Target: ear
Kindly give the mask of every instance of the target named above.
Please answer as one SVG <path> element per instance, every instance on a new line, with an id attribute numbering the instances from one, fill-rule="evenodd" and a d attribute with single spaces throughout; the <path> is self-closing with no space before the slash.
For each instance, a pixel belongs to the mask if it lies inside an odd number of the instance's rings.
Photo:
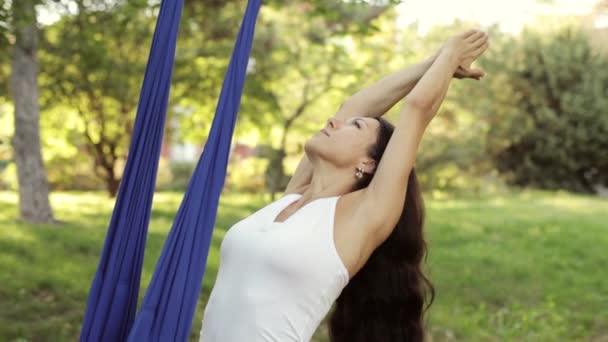
<path id="1" fill-rule="evenodd" d="M 368 158 L 364 160 L 359 167 L 361 167 L 364 171 L 366 173 L 370 174 L 374 173 L 375 169 L 376 169 L 377 165 L 376 161 L 370 158 Z"/>

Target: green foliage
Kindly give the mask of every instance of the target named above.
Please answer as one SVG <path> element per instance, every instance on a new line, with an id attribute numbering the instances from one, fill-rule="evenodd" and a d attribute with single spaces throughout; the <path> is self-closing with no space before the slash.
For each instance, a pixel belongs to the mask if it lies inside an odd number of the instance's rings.
<path id="1" fill-rule="evenodd" d="M 595 52 L 586 33 L 575 27 L 568 27 L 542 34 L 529 29 L 518 39 L 508 40 L 502 50 L 512 50 L 495 64 L 501 68 L 500 82 L 494 82 L 489 90 L 496 93 L 497 98 L 509 94 L 503 103 L 497 101 L 488 108 L 485 114 L 492 123 L 488 131 L 488 148 L 497 167 L 512 184 L 527 185 L 548 189 L 564 189 L 583 192 L 593 192 L 598 184 L 608 185 L 608 159 L 604 156 L 608 146 L 608 57 Z M 508 108 L 495 110 L 500 105 Z"/>
<path id="2" fill-rule="evenodd" d="M 260 193 L 260 189 L 264 189 L 266 180 L 264 176 L 266 171 L 269 160 L 265 158 L 248 158 L 229 164 L 225 186 L 230 187 L 230 191 L 254 193 Z"/>
<path id="3" fill-rule="evenodd" d="M 360 80 L 352 78 L 362 73 L 363 67 L 356 62 L 357 56 L 351 48 L 353 40 L 365 37 L 364 33 L 359 32 L 346 34 L 344 30 L 351 17 L 341 17 L 346 26 L 338 25 L 333 18 L 311 14 L 315 8 L 299 3 L 273 7 L 264 7 L 260 14 L 253 48 L 251 69 L 248 75 L 237 129 L 235 137 L 247 136 L 252 129 L 258 131 L 261 142 L 274 151 L 265 155 L 269 160 L 265 173 L 265 184 L 268 191 L 275 192 L 283 189 L 288 180 L 283 169 L 283 159 L 309 136 L 319 129 L 327 118 L 334 113 L 350 91 L 344 91 Z M 380 21 L 380 15 L 391 12 L 385 7 L 372 9 L 368 6 L 355 9 L 362 15 L 356 20 Z M 290 15 L 299 11 L 312 16 Z M 356 10 L 345 5 L 344 11 Z M 374 34 L 368 31 L 367 36 Z M 293 137 L 300 138 L 295 142 Z"/>
<path id="4" fill-rule="evenodd" d="M 11 139 L 14 131 L 14 118 L 12 114 L 12 106 L 2 103 L 0 98 L 0 190 L 11 189 L 15 189 L 12 187 L 13 183 L 6 178 L 13 175 L 14 168 L 13 157 L 12 155 L 13 151 L 11 143 Z"/>
<path id="5" fill-rule="evenodd" d="M 157 6 L 143 1 L 123 1 L 108 3 L 102 1 L 93 3 L 78 2 L 77 14 L 64 14 L 60 21 L 44 29 L 41 57 L 41 102 L 44 110 L 62 107 L 76 114 L 77 127 L 84 138 L 74 142 L 95 163 L 94 171 L 102 180 L 119 177 L 118 165 L 124 161 L 147 55 L 148 43 L 152 36 Z M 290 94 L 281 89 L 287 84 L 303 90 L 305 77 L 312 85 L 311 99 L 320 94 L 316 83 L 325 79 L 330 71 L 316 75 L 314 71 L 322 61 L 338 56 L 335 52 L 328 58 L 329 50 L 338 51 L 335 44 L 328 44 L 330 35 L 344 34 L 348 27 L 354 27 L 383 12 L 386 3 L 370 12 L 367 5 L 336 2 L 331 4 L 332 10 L 317 10 L 326 5 L 322 2 L 314 2 L 307 5 L 289 3 L 264 6 L 257 33 L 253 56 L 258 67 L 249 77 L 236 137 L 249 136 L 252 129 L 260 131 L 262 137 L 273 138 L 269 130 L 278 115 L 293 112 L 298 104 L 287 100 Z M 189 2 L 184 9 L 178 44 L 168 120 L 174 117 L 179 121 L 179 128 L 169 127 L 166 134 L 173 143 L 205 141 L 236 34 L 242 17 L 245 0 L 223 2 Z M 290 11 L 301 11 L 306 16 L 289 16 Z M 268 54 L 268 44 L 274 44 L 276 53 Z M 343 14 L 338 18 L 327 19 L 337 11 Z M 294 58 L 293 46 L 299 46 L 297 53 L 300 57 Z M 316 45 L 318 51 L 307 49 Z M 273 18 L 271 22 L 265 20 L 266 16 Z M 293 73 L 294 66 L 302 67 Z"/>
<path id="6" fill-rule="evenodd" d="M 487 77 L 481 81 L 466 79 L 452 81 L 446 98 L 439 111 L 425 131 L 416 160 L 416 168 L 423 188 L 427 190 L 476 191 L 493 187 L 501 187 L 502 185 L 487 157 L 485 149 L 487 127 L 483 117 L 485 107 L 480 108 L 477 102 L 486 98 L 491 103 L 499 93 L 491 93 L 485 97 L 477 96 L 498 73 L 489 73 Z M 479 27 L 475 22 L 456 21 L 448 25 L 434 27 L 423 37 L 418 36 L 416 24 L 411 25 L 402 33 L 399 45 L 402 46 L 404 58 L 396 58 L 395 69 L 421 60 L 436 52 L 449 37 L 472 27 Z M 493 27 L 484 28 L 489 31 L 492 38 L 492 47 L 487 53 L 491 53 L 500 36 Z M 396 123 L 400 111 L 395 110 L 387 116 Z M 485 55 L 480 62 L 473 64 L 486 67 Z M 400 105 L 395 108 L 401 109 Z"/>
<path id="7" fill-rule="evenodd" d="M 507 36 L 491 27 L 492 47 L 479 63 L 489 74 L 480 82 L 470 80 L 454 81 L 447 99 L 425 134 L 416 166 L 426 189 L 480 188 L 487 185 L 485 176 L 495 185 L 497 169 L 513 184 L 588 191 L 596 184 L 605 182 L 606 159 L 598 155 L 606 149 L 606 62 L 590 50 L 587 37 L 577 32 L 556 31 L 544 28 L 527 31 L 521 38 Z M 234 136 L 236 140 L 252 145 L 264 144 L 279 152 L 268 157 L 267 183 L 282 184 L 282 177 L 295 167 L 306 139 L 317 130 L 348 96 L 385 75 L 425 58 L 439 47 L 449 35 L 478 24 L 457 21 L 450 25 L 437 27 L 424 37 L 418 37 L 416 24 L 401 31 L 396 29 L 395 1 L 289 1 L 265 1 L 258 20 L 250 67 Z M 41 121 L 44 157 L 49 166 L 49 179 L 56 190 L 77 187 L 97 188 L 111 170 L 118 179 L 128 145 L 159 1 L 100 1 L 78 2 L 81 9 L 77 14 L 65 12 L 56 24 L 42 28 L 40 57 Z M 205 142 L 246 0 L 213 1 L 186 1 L 180 28 L 168 118 L 166 133 L 167 141 L 201 144 Z M 8 89 L 2 85 L 10 73 L 9 54 L 0 54 L 0 101 L 8 102 Z M 8 135 L 0 131 L 0 159 L 8 156 Z M 396 122 L 400 105 L 386 114 L 389 120 Z M 176 175 L 176 188 L 185 184 L 186 178 Z M 2 2 L 9 19 L 9 2 Z M 103 165 L 92 166 L 96 160 L 104 160 Z M 166 179 L 172 179 L 171 170 L 167 169 Z M 46 7 L 54 1 L 40 2 Z"/>
<path id="8" fill-rule="evenodd" d="M 0 0 L 0 104 L 4 98 L 8 97 L 8 86 L 10 71 L 10 37 L 10 4 L 4 0 Z"/>
<path id="9" fill-rule="evenodd" d="M 451 197 L 436 199 L 425 193 L 428 217 L 427 236 L 430 243 L 429 265 L 431 278 L 438 290 L 436 300 L 430 310 L 430 331 L 434 341 L 601 341 L 608 330 L 608 317 L 605 309 L 608 305 L 608 278 L 597 268 L 608 263 L 608 256 L 604 250 L 608 240 L 605 230 L 605 214 L 608 210 L 606 200 L 560 192 L 523 191 L 478 197 Z M 17 221 L 17 194 L 12 192 L 0 192 L 0 270 L 0 322 L 0 341 L 73 341 L 77 339 L 85 308 L 87 295 L 100 255 L 114 202 L 102 193 L 76 193 L 56 192 L 51 195 L 51 202 L 58 219 L 64 222 L 62 226 L 28 225 Z M 222 195 L 203 284 L 189 341 L 198 341 L 203 311 L 217 275 L 220 243 L 231 225 L 263 206 L 269 200 L 258 195 L 229 191 Z M 142 277 L 140 301 L 145 292 L 183 193 L 155 193 Z M 328 342 L 323 325 L 312 341 Z"/>
<path id="10" fill-rule="evenodd" d="M 71 135 L 72 141 L 80 153 L 88 156 L 95 175 L 105 181 L 110 193 L 117 187 L 120 174 L 119 167 L 126 157 L 146 62 L 147 53 L 134 53 L 142 44 L 148 45 L 152 35 L 153 21 L 141 1 L 130 1 L 108 8 L 99 9 L 100 4 L 89 3 L 90 8 L 79 2 L 77 15 L 64 15 L 60 21 L 46 28 L 40 56 L 41 74 L 40 78 L 42 108 L 57 118 L 71 116 L 71 121 L 64 123 L 80 133 L 78 139 Z M 60 113 L 56 108 L 64 109 Z"/>
<path id="11" fill-rule="evenodd" d="M 486 175 L 500 173 L 502 179 L 511 184 L 550 189 L 566 189 L 574 191 L 593 192 L 596 185 L 608 183 L 608 160 L 603 156 L 608 144 L 608 56 L 597 53 L 587 35 L 579 27 L 569 26 L 529 28 L 520 36 L 511 36 L 501 33 L 494 27 L 488 28 L 492 41 L 491 47 L 478 63 L 488 74 L 479 82 L 467 80 L 454 82 L 440 112 L 429 127 L 422 144 L 418 166 L 424 184 L 429 188 L 445 185 L 469 184 L 460 180 L 463 172 L 480 179 Z M 467 23 L 455 23 L 449 27 L 436 27 L 424 41 L 442 41 L 447 33 L 460 31 Z"/>
<path id="12" fill-rule="evenodd" d="M 186 188 L 191 178 L 195 168 L 197 164 L 190 162 L 172 162 L 169 167 L 171 175 L 171 181 L 167 185 L 168 188 L 173 189 L 177 191 L 184 191 Z"/>
<path id="13" fill-rule="evenodd" d="M 9 44 L 9 40 L 8 36 L 10 31 L 10 23 L 11 13 L 10 8 L 11 4 L 5 0 L 0 0 L 0 51 L 5 51 Z"/>

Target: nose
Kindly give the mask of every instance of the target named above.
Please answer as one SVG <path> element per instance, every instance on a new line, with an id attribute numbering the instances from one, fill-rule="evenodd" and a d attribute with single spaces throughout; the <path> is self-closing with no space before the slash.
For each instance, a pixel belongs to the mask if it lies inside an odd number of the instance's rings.
<path id="1" fill-rule="evenodd" d="M 328 120 L 328 122 L 329 126 L 333 129 L 337 128 L 339 124 L 337 119 L 334 117 L 330 117 Z"/>

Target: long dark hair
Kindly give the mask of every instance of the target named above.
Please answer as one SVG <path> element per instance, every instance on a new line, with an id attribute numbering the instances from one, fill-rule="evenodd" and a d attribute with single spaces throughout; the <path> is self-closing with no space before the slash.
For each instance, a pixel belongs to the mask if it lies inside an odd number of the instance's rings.
<path id="1" fill-rule="evenodd" d="M 400 219 L 390 235 L 371 255 L 367 262 L 352 278 L 336 300 L 335 307 L 329 317 L 329 333 L 332 342 L 396 342 L 423 341 L 425 336 L 424 331 L 424 314 L 434 300 L 435 292 L 433 285 L 421 270 L 427 255 L 427 246 L 423 236 L 423 229 L 425 212 L 424 204 L 415 170 L 413 168 L 409 176 L 404 206 Z M 382 118 L 375 118 L 381 123 L 376 143 L 369 147 L 368 153 L 378 164 L 394 130 L 394 125 Z M 368 186 L 373 176 L 366 173 L 353 189 L 358 190 Z M 428 306 L 423 307 L 428 300 Z"/>

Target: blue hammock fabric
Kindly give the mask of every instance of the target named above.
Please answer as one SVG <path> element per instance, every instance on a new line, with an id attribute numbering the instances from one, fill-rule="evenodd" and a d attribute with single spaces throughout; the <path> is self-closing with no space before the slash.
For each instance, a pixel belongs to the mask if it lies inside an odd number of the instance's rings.
<path id="1" fill-rule="evenodd" d="M 174 59 L 176 38 L 183 4 L 182 0 L 162 1 L 144 80 L 128 158 L 98 269 L 92 284 L 80 341 L 125 341 L 128 335 L 128 341 L 187 341 L 202 282 L 220 196 L 224 183 L 230 147 L 243 89 L 248 61 L 261 0 L 249 1 L 224 82 L 207 143 L 187 188 L 138 315 L 133 322 L 137 301 L 144 250 L 161 145 Z"/>
<path id="2" fill-rule="evenodd" d="M 151 46 L 144 78 L 142 85 L 130 148 L 99 264 L 89 292 L 86 311 L 81 332 L 80 341 L 125 341 L 134 320 L 137 304 L 144 251 L 161 148 L 174 61 L 176 41 L 183 4 L 182 0 L 162 1 Z"/>
<path id="3" fill-rule="evenodd" d="M 250 0 L 245 14 L 225 78 L 208 139 L 205 145 L 203 153 L 194 171 L 166 242 L 144 299 L 142 306 L 129 337 L 129 341 L 187 341 L 200 291 L 216 217 L 219 199 L 225 179 L 232 137 L 240 105 L 257 16 L 262 0 Z"/>

